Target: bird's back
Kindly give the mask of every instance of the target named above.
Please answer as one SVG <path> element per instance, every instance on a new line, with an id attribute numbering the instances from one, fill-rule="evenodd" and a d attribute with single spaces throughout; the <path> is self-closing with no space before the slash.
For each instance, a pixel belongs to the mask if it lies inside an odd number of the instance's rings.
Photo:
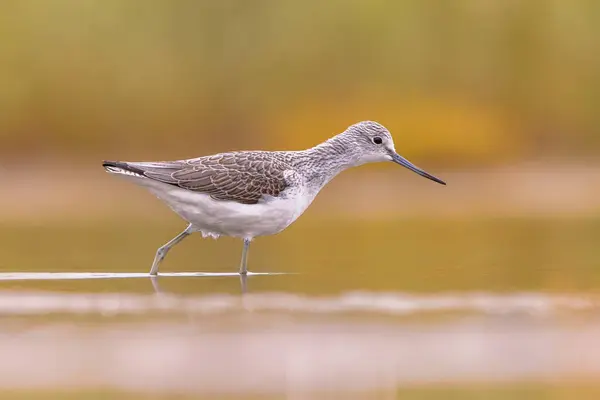
<path id="1" fill-rule="evenodd" d="M 286 179 L 286 171 L 291 170 L 290 155 L 285 152 L 251 151 L 234 152 L 224 153 L 184 160 L 151 162 L 128 162 L 106 161 L 102 164 L 108 171 L 113 173 L 126 172 L 136 174 L 142 177 L 178 187 L 192 191 L 204 193 L 217 200 L 233 201 L 245 204 L 255 204 L 265 195 L 277 197 L 290 185 Z"/>

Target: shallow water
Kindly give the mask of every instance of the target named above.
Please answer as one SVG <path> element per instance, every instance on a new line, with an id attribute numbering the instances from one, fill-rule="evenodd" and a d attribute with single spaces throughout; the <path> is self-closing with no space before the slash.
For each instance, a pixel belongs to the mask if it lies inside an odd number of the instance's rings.
<path id="1" fill-rule="evenodd" d="M 4 250 L 0 274 L 0 355 L 0 390 L 15 396 L 53 397 L 67 390 L 81 397 L 148 396 L 271 396 L 275 398 L 414 398 L 506 398 L 563 398 L 596 398 L 600 389 L 594 384 L 600 377 L 600 300 L 600 220 L 399 220 L 389 223 L 301 221 L 279 236 L 257 240 L 250 248 L 250 276 L 244 280 L 235 274 L 242 243 L 231 239 L 207 240 L 192 237 L 173 249 L 161 267 L 162 275 L 152 279 L 145 275 L 157 247 L 179 231 L 182 224 L 132 221 L 107 221 L 100 225 L 77 224 L 39 227 L 5 226 L 0 230 Z"/>

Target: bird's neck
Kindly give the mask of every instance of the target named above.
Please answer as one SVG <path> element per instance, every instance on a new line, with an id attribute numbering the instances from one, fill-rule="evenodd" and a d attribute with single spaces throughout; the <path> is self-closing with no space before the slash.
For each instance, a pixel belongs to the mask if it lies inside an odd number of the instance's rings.
<path id="1" fill-rule="evenodd" d="M 344 170 L 357 165 L 360 157 L 355 147 L 342 133 L 312 148 L 300 152 L 298 167 L 309 182 L 317 186 L 322 187 L 337 175 Z"/>

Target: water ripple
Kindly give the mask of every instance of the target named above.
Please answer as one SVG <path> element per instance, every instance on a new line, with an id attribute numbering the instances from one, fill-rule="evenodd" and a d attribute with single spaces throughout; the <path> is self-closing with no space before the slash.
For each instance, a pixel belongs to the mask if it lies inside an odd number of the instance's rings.
<path id="1" fill-rule="evenodd" d="M 369 292 L 351 292 L 333 296 L 314 296 L 285 293 L 260 293 L 241 296 L 221 294 L 187 296 L 172 294 L 94 293 L 77 293 L 6 291 L 0 291 L 0 314 L 9 315 L 24 315 L 57 313 L 76 314 L 137 314 L 156 313 L 215 314 L 241 311 L 328 314 L 361 313 L 391 315 L 410 315 L 422 313 L 449 312 L 469 312 L 485 314 L 509 314 L 516 313 L 539 314 L 580 311 L 600 311 L 600 298 L 593 295 L 547 294 L 534 292 L 499 294 L 480 292 L 437 294 L 381 293 Z"/>

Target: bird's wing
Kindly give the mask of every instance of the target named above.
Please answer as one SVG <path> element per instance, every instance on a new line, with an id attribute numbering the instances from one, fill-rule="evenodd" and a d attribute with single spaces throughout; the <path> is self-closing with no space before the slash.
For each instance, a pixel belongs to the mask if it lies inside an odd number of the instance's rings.
<path id="1" fill-rule="evenodd" d="M 277 197 L 288 185 L 283 172 L 291 168 L 281 160 L 266 152 L 236 152 L 220 154 L 193 159 L 169 162 L 154 162 L 126 163 L 132 170 L 154 180 L 173 185 L 189 190 L 209 194 L 212 198 L 220 200 L 227 200 L 245 204 L 255 204 L 265 195 Z"/>

